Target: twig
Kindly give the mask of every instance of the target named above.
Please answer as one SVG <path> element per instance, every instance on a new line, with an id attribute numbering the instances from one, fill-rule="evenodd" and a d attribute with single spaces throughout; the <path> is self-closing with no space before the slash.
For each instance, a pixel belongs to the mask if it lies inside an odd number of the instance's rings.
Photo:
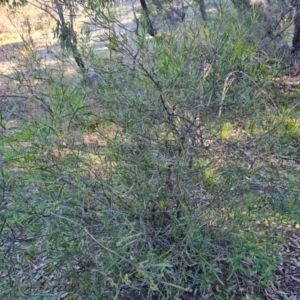
<path id="1" fill-rule="evenodd" d="M 282 158 L 280 159 L 295 161 L 295 162 L 300 163 L 300 159 L 292 158 L 286 156 L 274 155 L 272 156 L 276 158 Z"/>
<path id="2" fill-rule="evenodd" d="M 232 71 L 234 72 L 229 73 L 225 80 L 223 89 L 222 94 L 220 106 L 218 116 L 220 119 L 222 112 L 223 104 L 228 90 L 232 83 L 233 83 L 234 79 L 235 78 L 229 78 L 237 71 Z"/>
<path id="3" fill-rule="evenodd" d="M 128 259 L 122 256 L 113 250 L 107 247 L 97 240 L 95 238 L 87 229 L 86 227 L 84 230 L 87 234 L 89 236 L 99 245 L 106 250 L 111 253 L 117 256 L 123 260 L 124 260 L 138 269 L 140 269 L 137 265 Z"/>
<path id="4" fill-rule="evenodd" d="M 27 97 L 15 95 L 0 95 L 0 98 L 22 98 L 26 100 L 27 99 L 29 98 Z"/>

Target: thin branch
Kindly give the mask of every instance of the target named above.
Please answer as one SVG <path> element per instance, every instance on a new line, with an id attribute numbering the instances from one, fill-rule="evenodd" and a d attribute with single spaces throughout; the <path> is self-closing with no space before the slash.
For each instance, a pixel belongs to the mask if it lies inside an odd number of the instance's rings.
<path id="1" fill-rule="evenodd" d="M 53 7 L 46 5 L 42 2 L 37 0 L 34 1 L 40 5 L 37 5 L 31 1 L 27 3 L 45 12 L 49 15 L 57 22 L 59 22 L 59 20 L 48 10 L 50 9 L 56 13 L 57 15 L 58 13 Z"/>
<path id="2" fill-rule="evenodd" d="M 123 260 L 124 260 L 133 266 L 138 269 L 140 269 L 139 266 L 138 266 L 130 260 L 122 256 L 118 253 L 111 249 L 107 247 L 102 243 L 97 240 L 96 239 L 87 229 L 86 227 L 84 230 L 88 236 L 90 236 L 92 239 L 94 241 L 104 249 L 109 252 L 115 255 Z"/>

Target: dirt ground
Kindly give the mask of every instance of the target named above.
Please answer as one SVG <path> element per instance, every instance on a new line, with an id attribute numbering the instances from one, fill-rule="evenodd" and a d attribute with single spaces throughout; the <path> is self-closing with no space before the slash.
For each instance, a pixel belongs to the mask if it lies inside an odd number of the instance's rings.
<path id="1" fill-rule="evenodd" d="M 0 7 L 0 52 L 1 74 L 8 74 L 20 57 L 20 50 L 25 43 L 28 43 L 36 53 L 36 59 L 39 59 L 42 65 L 52 65 L 56 63 L 56 56 L 61 55 L 58 39 L 54 37 L 55 23 L 47 13 L 42 11 L 33 5 L 28 4 L 14 12 L 9 12 L 6 7 Z M 99 26 L 92 24 L 91 20 L 84 16 L 83 10 L 79 10 L 75 22 L 75 27 L 78 35 L 79 47 L 84 43 L 89 46 L 93 45 L 98 53 L 107 51 L 108 42 L 105 37 L 106 31 Z M 114 27 L 117 33 L 127 32 L 125 30 L 134 31 L 135 27 L 135 19 L 132 10 L 132 4 L 130 0 L 122 2 L 114 8 L 114 11 L 121 21 L 119 26 Z M 90 39 L 87 40 L 84 33 L 86 30 L 90 30 Z M 135 2 L 134 7 L 137 12 L 139 8 L 139 4 Z"/>
<path id="2" fill-rule="evenodd" d="M 27 89 L 21 86 L 20 78 L 24 85 L 28 87 L 34 83 L 34 77 L 41 76 L 58 71 L 64 74 L 64 80 L 69 80 L 73 85 L 77 85 L 83 78 L 71 55 L 67 58 L 62 52 L 58 38 L 54 36 L 54 32 L 56 24 L 51 16 L 34 5 L 35 0 L 31 0 L 25 7 L 19 7 L 16 11 L 11 11 L 5 6 L 0 6 L 0 109 L 13 120 L 15 115 L 18 118 L 28 118 L 27 112 L 38 109 L 35 105 L 27 101 L 30 97 Z M 84 15 L 83 8 L 76 13 L 75 26 L 78 36 L 78 48 L 93 48 L 94 53 L 106 57 L 109 53 L 108 48 L 109 44 L 106 30 L 95 24 Z M 119 25 L 114 27 L 117 34 L 123 33 L 127 30 L 134 32 L 136 25 L 131 0 L 125 0 L 112 9 L 121 21 Z M 139 11 L 139 1 L 134 4 L 135 11 Z M 85 35 L 86 30 L 90 32 L 89 38 Z M 39 74 L 41 69 L 44 73 L 43 75 Z M 11 124 L 12 129 L 15 126 Z"/>

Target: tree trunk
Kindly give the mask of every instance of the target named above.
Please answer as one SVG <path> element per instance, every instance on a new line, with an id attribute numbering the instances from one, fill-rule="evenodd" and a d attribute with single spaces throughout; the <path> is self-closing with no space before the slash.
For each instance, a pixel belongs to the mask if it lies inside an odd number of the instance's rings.
<path id="1" fill-rule="evenodd" d="M 140 0 L 141 5 L 143 10 L 144 15 L 146 19 L 147 24 L 147 28 L 148 32 L 151 36 L 155 36 L 155 31 L 153 27 L 150 19 L 149 14 L 148 8 L 145 0 Z"/>
<path id="2" fill-rule="evenodd" d="M 300 49 L 300 4 L 299 2 L 296 6 L 296 13 L 294 19 L 294 33 L 292 47 L 293 45 L 292 52 L 293 53 L 298 53 Z"/>
<path id="3" fill-rule="evenodd" d="M 71 0 L 69 0 L 68 5 L 68 7 L 70 15 L 69 14 L 70 21 L 66 23 L 62 6 L 58 0 L 54 1 L 56 7 L 58 16 L 59 16 L 60 24 L 58 24 L 57 33 L 58 31 L 58 36 L 60 39 L 62 49 L 63 48 L 67 48 L 65 49 L 71 50 L 73 56 L 77 64 L 81 71 L 85 71 L 85 66 L 83 62 L 82 58 L 77 48 L 77 41 L 76 34 L 74 30 L 74 26 L 73 21 L 75 16 L 74 9 L 74 2 Z"/>
<path id="4" fill-rule="evenodd" d="M 204 0 L 197 0 L 197 1 L 199 5 L 200 10 L 203 21 L 207 22 L 205 21 L 207 21 L 207 16 L 206 9 L 205 5 Z"/>

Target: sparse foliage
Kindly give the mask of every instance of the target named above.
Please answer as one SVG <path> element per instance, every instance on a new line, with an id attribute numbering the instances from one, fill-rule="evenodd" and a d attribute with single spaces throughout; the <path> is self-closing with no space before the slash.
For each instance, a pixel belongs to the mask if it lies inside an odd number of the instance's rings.
<path id="1" fill-rule="evenodd" d="M 260 8 L 247 9 L 243 16 L 231 5 L 218 7 L 213 13 L 205 10 L 204 1 L 197 1 L 196 9 L 184 8 L 186 16 L 172 27 L 169 21 L 162 21 L 163 11 L 158 14 L 160 23 L 155 23 L 155 8 L 149 6 L 147 13 L 134 7 L 135 29 L 129 29 L 118 19 L 117 6 L 90 0 L 83 3 L 87 23 L 104 29 L 109 47 L 100 53 L 90 48 L 91 34 L 87 29 L 85 36 L 76 36 L 71 9 L 59 0 L 54 2 L 58 19 L 56 33 L 65 48 L 71 51 L 78 67 L 88 75 L 88 80 L 83 80 L 74 72 L 66 72 L 66 56 L 59 57 L 55 68 L 44 66 L 34 54 L 34 43 L 26 45 L 27 55 L 8 76 L 26 100 L 26 116 L 19 114 L 17 106 L 1 109 L 0 122 L 1 138 L 0 177 L 0 260 L 0 299 L 183 299 L 270 299 L 284 281 L 274 276 L 280 262 L 284 235 L 299 223 L 299 144 L 300 130 L 298 101 L 299 89 L 285 91 L 276 80 L 282 66 L 282 56 L 264 51 L 262 40 L 276 34 L 278 28 L 261 28 L 265 12 Z M 155 7 L 161 6 L 170 12 L 171 1 L 153 2 Z M 148 19 L 150 11 L 156 33 L 151 35 Z M 30 62 L 34 66 L 29 74 L 22 69 Z M 289 295 L 294 296 L 296 292 L 290 287 Z M 200 5 L 201 18 L 196 14 Z"/>

